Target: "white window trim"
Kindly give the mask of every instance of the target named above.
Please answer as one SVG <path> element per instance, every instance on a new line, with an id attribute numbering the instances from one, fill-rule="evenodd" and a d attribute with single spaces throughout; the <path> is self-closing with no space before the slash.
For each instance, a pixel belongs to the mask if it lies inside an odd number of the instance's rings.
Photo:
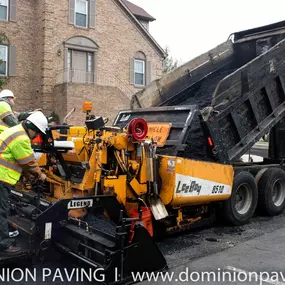
<path id="1" fill-rule="evenodd" d="M 145 62 L 144 60 L 136 59 L 134 61 L 134 85 L 137 86 L 145 86 L 146 84 L 146 80 L 145 75 L 146 77 L 145 70 Z M 136 75 L 135 67 L 135 63 L 138 62 L 142 62 L 143 64 L 143 76 L 144 74 L 143 79 L 143 84 L 141 85 L 142 84 L 137 84 L 136 82 L 135 73 Z"/>
<path id="2" fill-rule="evenodd" d="M 10 0 L 7 0 L 7 14 L 6 19 L 0 19 L 0 21 L 8 21 L 9 19 L 9 12 Z M 1 5 L 4 6 L 6 5 Z"/>
<path id="3" fill-rule="evenodd" d="M 68 64 L 68 57 L 67 60 L 67 64 L 66 68 L 67 74 L 67 81 L 71 80 L 70 82 L 78 83 L 82 83 L 82 82 L 73 81 L 72 77 L 77 74 L 83 75 L 86 79 L 84 83 L 90 83 L 95 84 L 95 61 L 94 63 L 95 57 L 95 51 L 89 51 L 78 49 L 68 48 L 67 57 L 70 55 L 70 67 Z M 74 66 L 72 66 L 73 60 L 74 51 L 82 52 L 85 53 L 86 57 L 85 56 L 86 64 L 86 69 L 84 70 L 78 69 L 74 69 Z M 89 56 L 91 56 L 91 69 L 93 70 L 89 70 Z"/>
<path id="4" fill-rule="evenodd" d="M 94 73 L 94 65 L 93 67 L 94 63 L 94 53 L 88 52 L 87 53 L 87 72 L 90 73 Z M 89 70 L 89 63 L 91 62 L 91 70 Z M 90 62 L 89 60 L 90 58 L 91 60 Z"/>
<path id="5" fill-rule="evenodd" d="M 84 26 L 79 26 L 76 24 L 76 20 L 77 6 L 77 0 L 75 0 L 75 7 L 74 12 L 75 26 L 81 28 L 88 28 L 89 22 L 89 1 L 87 0 L 82 0 L 85 1 L 86 7 L 86 26 L 82 27 Z"/>
<path id="6" fill-rule="evenodd" d="M 71 70 L 72 62 L 72 50 L 70 49 L 68 49 L 67 54 L 67 70 Z"/>
<path id="7" fill-rule="evenodd" d="M 5 47 L 6 51 L 5 54 L 6 52 L 6 71 L 5 75 L 1 74 L 0 73 L 0 77 L 4 77 L 8 76 L 8 46 L 4 45 L 0 45 L 0 47 Z"/>

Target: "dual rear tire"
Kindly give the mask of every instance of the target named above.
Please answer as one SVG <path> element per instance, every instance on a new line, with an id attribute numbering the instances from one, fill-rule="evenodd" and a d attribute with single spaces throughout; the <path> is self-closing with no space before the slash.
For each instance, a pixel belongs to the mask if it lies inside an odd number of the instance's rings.
<path id="1" fill-rule="evenodd" d="M 248 223 L 256 211 L 259 213 L 271 216 L 278 215 L 282 213 L 285 207 L 285 171 L 278 168 L 268 168 L 270 169 L 263 170 L 255 177 L 247 171 L 242 171 L 236 174 L 234 180 L 231 197 L 227 200 L 223 202 L 223 215 L 226 221 L 233 225 L 239 226 Z"/>
<path id="2" fill-rule="evenodd" d="M 269 168 L 263 173 L 258 182 L 259 195 L 258 204 L 257 208 L 259 213 L 271 216 L 275 216 L 281 214 L 285 207 L 285 171 L 281 169 L 275 168 Z"/>

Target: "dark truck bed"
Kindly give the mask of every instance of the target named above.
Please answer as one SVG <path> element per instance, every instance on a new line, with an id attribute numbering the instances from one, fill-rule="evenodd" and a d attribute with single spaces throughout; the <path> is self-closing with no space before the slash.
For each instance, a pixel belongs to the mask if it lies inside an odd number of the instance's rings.
<path id="1" fill-rule="evenodd" d="M 213 160 L 223 163 L 230 163 L 236 160 L 249 150 L 258 140 L 283 118 L 285 110 L 284 81 L 285 77 L 285 21 L 274 24 L 232 34 L 233 40 L 229 40 L 217 47 L 167 74 L 160 79 L 153 82 L 142 91 L 134 95 L 132 102 L 132 116 L 138 116 L 138 108 L 147 108 L 160 106 L 173 106 L 173 108 L 181 107 L 185 105 L 196 105 L 201 111 L 201 117 L 197 111 L 191 121 L 191 125 L 184 134 L 184 151 L 177 150 L 176 154 L 194 159 Z M 207 148 L 208 142 L 208 137 L 211 137 L 214 147 L 214 153 Z M 180 112 L 176 112 L 178 122 L 178 117 Z"/>

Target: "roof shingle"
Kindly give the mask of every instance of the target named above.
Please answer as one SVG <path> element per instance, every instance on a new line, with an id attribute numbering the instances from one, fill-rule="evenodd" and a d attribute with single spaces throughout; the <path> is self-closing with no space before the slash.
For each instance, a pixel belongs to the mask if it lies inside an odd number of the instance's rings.
<path id="1" fill-rule="evenodd" d="M 132 3 L 127 0 L 122 0 L 122 1 L 132 13 L 134 15 L 138 18 L 142 20 L 153 21 L 157 20 L 149 14 L 143 9 L 140 7 Z"/>

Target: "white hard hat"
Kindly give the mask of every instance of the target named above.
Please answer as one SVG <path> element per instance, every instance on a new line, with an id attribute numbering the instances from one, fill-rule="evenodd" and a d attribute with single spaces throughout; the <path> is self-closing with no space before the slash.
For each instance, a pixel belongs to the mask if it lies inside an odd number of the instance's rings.
<path id="1" fill-rule="evenodd" d="M 12 91 L 7 89 L 3 90 L 2 90 L 0 94 L 0 97 L 3 98 L 14 98 L 14 95 Z"/>
<path id="2" fill-rule="evenodd" d="M 46 134 L 46 130 L 48 126 L 48 121 L 44 114 L 42 112 L 38 111 L 37 111 L 33 113 L 26 119 L 26 120 L 30 122 L 38 128 L 42 133 Z"/>

